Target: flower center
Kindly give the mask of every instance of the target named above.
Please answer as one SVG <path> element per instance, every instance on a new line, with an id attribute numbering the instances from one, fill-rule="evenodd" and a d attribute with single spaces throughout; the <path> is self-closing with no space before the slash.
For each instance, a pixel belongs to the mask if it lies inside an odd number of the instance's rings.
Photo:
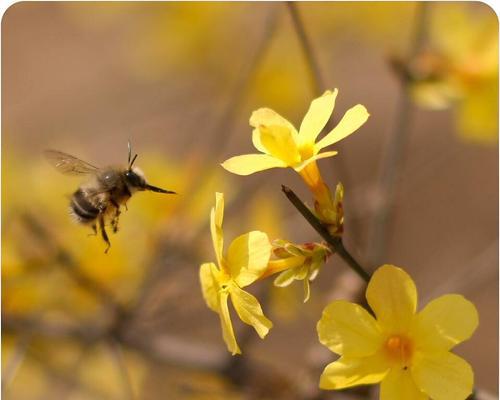
<path id="1" fill-rule="evenodd" d="M 302 159 L 303 161 L 308 159 L 312 157 L 314 154 L 314 144 L 308 143 L 304 143 L 299 147 L 299 151 Z"/>
<path id="2" fill-rule="evenodd" d="M 411 340 L 405 336 L 401 335 L 394 335 L 389 337 L 385 343 L 385 349 L 386 353 L 390 360 L 397 363 L 402 365 L 404 369 L 408 368 L 411 363 L 414 348 L 413 344 Z"/>

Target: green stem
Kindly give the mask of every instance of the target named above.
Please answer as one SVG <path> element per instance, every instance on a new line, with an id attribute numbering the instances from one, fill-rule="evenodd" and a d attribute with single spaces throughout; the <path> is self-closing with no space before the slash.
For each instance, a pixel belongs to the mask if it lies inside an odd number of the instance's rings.
<path id="1" fill-rule="evenodd" d="M 321 222 L 311 211 L 298 197 L 291 189 L 286 186 L 282 185 L 282 190 L 288 199 L 297 209 L 309 223 L 321 236 L 327 243 L 332 251 L 336 252 L 349 266 L 352 269 L 366 282 L 370 281 L 371 276 L 352 256 L 346 249 L 343 244 L 341 237 L 335 237 L 330 234 L 325 226 Z"/>

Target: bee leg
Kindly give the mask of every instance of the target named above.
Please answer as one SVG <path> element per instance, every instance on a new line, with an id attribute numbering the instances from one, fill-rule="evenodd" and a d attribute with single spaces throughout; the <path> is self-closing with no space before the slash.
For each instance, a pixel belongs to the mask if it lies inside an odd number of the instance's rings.
<path id="1" fill-rule="evenodd" d="M 111 219 L 111 224 L 113 231 L 113 233 L 117 233 L 118 229 L 118 225 L 119 217 L 121 213 L 119 204 L 112 200 L 111 202 L 115 208 L 115 214 L 112 220 Z"/>
<path id="2" fill-rule="evenodd" d="M 87 235 L 90 236 L 96 236 L 97 234 L 97 227 L 96 223 L 93 223 L 91 226 L 91 227 L 93 231 L 93 233 Z"/>
<path id="3" fill-rule="evenodd" d="M 105 248 L 105 252 L 106 254 L 111 246 L 105 227 L 104 219 L 102 215 L 100 215 L 99 220 L 99 225 L 101 233 L 103 239 L 107 245 L 106 250 Z"/>

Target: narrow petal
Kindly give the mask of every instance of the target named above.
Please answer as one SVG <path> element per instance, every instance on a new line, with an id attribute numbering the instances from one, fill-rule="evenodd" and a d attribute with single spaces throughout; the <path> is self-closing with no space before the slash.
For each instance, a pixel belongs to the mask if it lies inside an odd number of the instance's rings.
<path id="1" fill-rule="evenodd" d="M 320 378 L 319 388 L 328 390 L 337 389 L 341 389 L 364 384 L 374 384 L 382 381 L 390 369 L 383 356 L 376 354 L 370 357 L 356 358 L 342 357 L 338 360 L 326 366 Z"/>
<path id="2" fill-rule="evenodd" d="M 367 356 L 375 353 L 379 349 L 382 344 L 383 339 L 379 329 L 375 320 L 364 308 L 356 304 L 341 300 L 333 302 L 324 309 L 322 316 L 317 325 L 317 330 L 320 342 L 332 351 L 337 354 L 349 357 L 358 357 Z"/>
<path id="3" fill-rule="evenodd" d="M 424 356 L 416 360 L 411 370 L 414 379 L 419 388 L 434 400 L 464 400 L 472 393 L 473 385 L 473 372 L 471 367 L 466 361 L 452 353 L 448 352 L 442 352 Z"/>
<path id="4" fill-rule="evenodd" d="M 309 279 L 305 279 L 303 280 L 304 292 L 304 297 L 303 301 L 304 303 L 308 302 L 308 301 L 310 297 L 310 284 Z"/>
<path id="5" fill-rule="evenodd" d="M 235 286 L 231 290 L 231 298 L 235 309 L 241 320 L 245 323 L 254 327 L 260 338 L 264 338 L 272 327 L 273 325 L 271 321 L 264 316 L 262 309 L 257 299 L 249 293 Z"/>
<path id="6" fill-rule="evenodd" d="M 417 315 L 415 323 L 415 336 L 418 341 L 418 346 L 428 349 L 433 349 L 448 350 L 457 344 L 470 338 L 478 326 L 478 314 L 475 305 L 462 296 L 455 294 L 448 294 L 440 297 L 432 301 Z"/>
<path id="7" fill-rule="evenodd" d="M 292 166 L 300 162 L 301 158 L 298 147 L 298 145 L 290 130 L 286 127 L 273 125 L 268 126 L 264 125 L 259 126 L 260 135 L 260 142 L 265 148 L 270 155 L 281 160 L 287 165 Z"/>
<path id="8" fill-rule="evenodd" d="M 299 172 L 309 164 L 317 160 L 334 156 L 338 154 L 338 152 L 336 151 L 326 151 L 328 152 L 323 152 L 315 155 L 311 157 L 299 164 L 294 167 L 294 169 L 298 172 Z"/>
<path id="9" fill-rule="evenodd" d="M 225 291 L 220 294 L 219 299 L 219 304 L 221 325 L 223 333 L 223 337 L 225 342 L 228 349 L 233 355 L 237 354 L 241 354 L 241 351 L 236 341 L 236 340 L 231 320 L 228 307 L 228 300 L 229 292 Z"/>
<path id="10" fill-rule="evenodd" d="M 212 208 L 211 213 L 210 223 L 211 233 L 214 249 L 219 267 L 221 264 L 223 248 L 223 234 L 222 227 L 224 208 L 224 197 L 223 193 L 216 192 L 216 203 L 214 208 Z"/>
<path id="11" fill-rule="evenodd" d="M 295 279 L 295 269 L 296 268 L 283 271 L 274 281 L 274 285 L 278 287 L 285 287 L 290 285 Z"/>
<path id="12" fill-rule="evenodd" d="M 369 283 L 366 292 L 366 297 L 370 306 L 374 312 L 381 326 L 392 333 L 403 333 L 408 331 L 413 320 L 417 305 L 417 293 L 415 285 L 412 279 L 406 272 L 399 268 L 391 265 L 384 265 L 376 270 Z"/>
<path id="13" fill-rule="evenodd" d="M 380 394 L 380 400 L 427 400 L 429 397 L 420 391 L 413 379 L 409 370 L 405 370 L 401 368 L 393 368 L 381 383 Z"/>
<path id="14" fill-rule="evenodd" d="M 219 313 L 218 290 L 218 285 L 214 273 L 217 269 L 214 263 L 205 263 L 201 265 L 199 273 L 203 296 L 208 307 L 214 311 Z"/>
<path id="15" fill-rule="evenodd" d="M 277 126 L 281 126 L 285 127 L 289 129 L 293 137 L 298 137 L 298 134 L 294 126 L 290 122 L 280 115 L 273 110 L 268 108 L 260 108 L 252 113 L 251 117 L 249 122 L 252 127 L 257 128 L 262 125 L 269 126 L 273 125 Z"/>
<path id="16" fill-rule="evenodd" d="M 222 163 L 221 166 L 231 173 L 244 176 L 272 168 L 284 168 L 288 165 L 281 160 L 266 154 L 247 154 L 245 155 L 235 156 Z"/>
<path id="17" fill-rule="evenodd" d="M 314 144 L 318 135 L 323 129 L 327 123 L 333 111 L 335 104 L 335 100 L 339 91 L 335 88 L 334 92 L 327 91 L 321 96 L 315 99 L 311 102 L 310 107 L 303 120 L 302 121 L 299 131 L 300 143 L 309 143 Z"/>
<path id="18" fill-rule="evenodd" d="M 271 255 L 272 247 L 267 236 L 264 232 L 256 231 L 252 231 L 236 238 L 231 244 L 228 250 L 227 257 L 227 265 L 231 276 L 240 287 L 244 287 L 255 281 L 266 269 Z"/>
<path id="19" fill-rule="evenodd" d="M 317 151 L 340 141 L 354 132 L 365 123 L 369 116 L 369 114 L 364 106 L 358 104 L 347 111 L 339 123 L 326 135 L 316 144 Z"/>

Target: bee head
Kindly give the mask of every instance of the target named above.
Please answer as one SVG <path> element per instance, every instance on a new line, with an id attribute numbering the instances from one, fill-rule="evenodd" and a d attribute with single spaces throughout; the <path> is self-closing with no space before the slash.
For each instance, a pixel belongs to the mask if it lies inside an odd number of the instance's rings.
<path id="1" fill-rule="evenodd" d="M 125 170 L 124 174 L 125 180 L 128 187 L 131 192 L 139 190 L 146 190 L 147 185 L 143 173 L 136 167 Z"/>
<path id="2" fill-rule="evenodd" d="M 141 191 L 147 190 L 160 193 L 175 194 L 175 192 L 159 188 L 148 184 L 145 179 L 144 175 L 140 169 L 136 167 L 132 167 L 137 157 L 137 153 L 132 159 L 131 154 L 131 146 L 129 140 L 128 145 L 128 168 L 124 174 L 125 180 L 130 192 Z"/>

